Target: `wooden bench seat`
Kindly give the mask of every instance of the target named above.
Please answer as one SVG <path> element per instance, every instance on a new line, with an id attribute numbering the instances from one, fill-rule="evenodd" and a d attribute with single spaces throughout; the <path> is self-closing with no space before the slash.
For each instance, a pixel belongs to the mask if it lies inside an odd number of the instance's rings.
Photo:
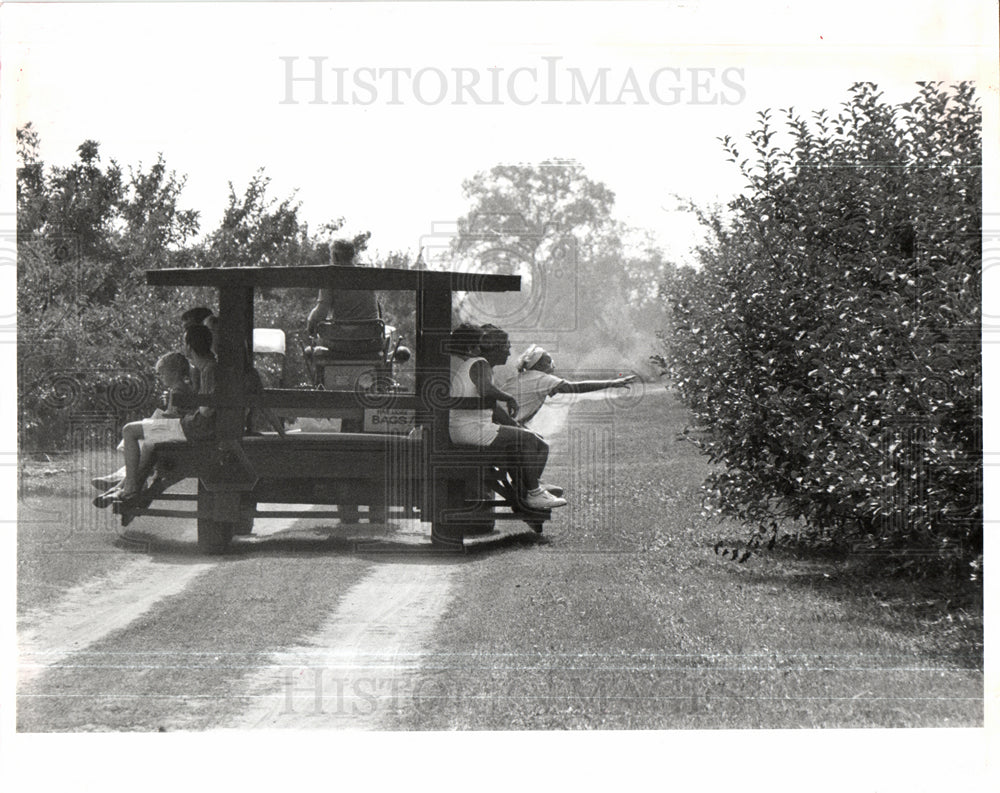
<path id="1" fill-rule="evenodd" d="M 530 512 L 516 506 L 516 487 L 493 452 L 478 448 L 449 445 L 431 456 L 427 438 L 387 434 L 302 432 L 285 434 L 265 433 L 242 437 L 238 445 L 213 442 L 169 442 L 156 445 L 157 465 L 175 478 L 199 478 L 199 492 L 232 493 L 229 502 L 252 515 L 256 503 L 334 505 L 351 515 L 356 506 L 417 508 L 424 519 L 434 522 L 436 539 L 449 536 L 460 542 L 462 536 L 492 531 L 494 519 L 522 519 L 539 532 L 549 512 Z M 504 507 L 510 508 L 508 514 L 495 511 Z M 236 533 L 249 533 L 249 527 Z"/>

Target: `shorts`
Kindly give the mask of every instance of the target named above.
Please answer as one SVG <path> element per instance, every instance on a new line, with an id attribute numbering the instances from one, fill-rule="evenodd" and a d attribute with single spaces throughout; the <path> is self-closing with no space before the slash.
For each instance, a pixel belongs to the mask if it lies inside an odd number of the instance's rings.
<path id="1" fill-rule="evenodd" d="M 449 423 L 449 435 L 452 442 L 459 445 L 466 445 L 480 447 L 490 446 L 496 438 L 499 432 L 499 425 L 480 421 L 465 421 L 459 420 L 452 416 Z"/>
<path id="2" fill-rule="evenodd" d="M 152 444 L 173 441 L 185 441 L 186 438 L 181 426 L 180 418 L 160 418 L 158 419 L 143 419 L 141 423 L 143 428 L 143 440 Z"/>

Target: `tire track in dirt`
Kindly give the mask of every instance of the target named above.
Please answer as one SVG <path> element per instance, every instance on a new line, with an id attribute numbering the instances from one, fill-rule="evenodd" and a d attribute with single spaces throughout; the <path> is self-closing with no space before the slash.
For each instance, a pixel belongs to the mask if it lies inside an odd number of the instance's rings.
<path id="1" fill-rule="evenodd" d="M 347 727 L 353 729 L 389 728 L 402 711 L 418 702 L 412 687 L 437 621 L 446 610 L 458 567 L 455 561 L 410 560 L 402 563 L 388 558 L 348 593 L 320 631 L 303 644 L 276 654 L 269 665 L 248 682 L 247 691 L 254 705 L 226 727 Z M 131 624 L 163 599 L 180 593 L 197 577 L 217 566 L 217 561 L 175 563 L 139 558 L 108 574 L 96 577 L 68 590 L 53 607 L 25 615 L 19 622 L 18 688 L 78 651 Z M 539 413 L 539 428 L 549 437 L 563 432 L 569 405 L 554 406 Z M 302 505 L 302 519 L 262 519 L 254 532 L 261 538 L 281 534 L 308 519 L 309 506 Z M 407 544 L 426 543 L 426 528 L 407 520 L 394 522 L 393 541 Z M 178 539 L 194 543 L 197 536 L 192 523 Z"/>
<path id="2" fill-rule="evenodd" d="M 250 680 L 246 693 L 253 703 L 244 713 L 224 725 L 228 729 L 276 728 L 299 729 L 307 728 L 390 729 L 399 724 L 402 714 L 420 706 L 421 692 L 414 688 L 422 664 L 428 661 L 428 648 L 437 623 L 447 608 L 459 568 L 455 563 L 392 563 L 388 560 L 350 590 L 321 630 L 303 644 L 274 655 L 267 668 Z M 549 438 L 563 433 L 569 413 L 569 403 L 543 407 L 536 417 L 537 430 Z M 420 542 L 426 532 L 409 524 L 417 521 L 399 521 L 393 539 L 399 542 Z"/>
<path id="3" fill-rule="evenodd" d="M 67 590 L 54 605 L 28 613 L 18 620 L 18 688 L 22 687 L 35 679 L 47 669 L 63 661 L 71 654 L 99 641 L 113 632 L 125 628 L 150 610 L 162 599 L 181 593 L 195 578 L 217 566 L 218 561 L 190 562 L 164 562 L 145 557 L 129 561 L 111 573 L 90 579 Z M 298 519 L 272 519 L 261 521 L 260 533 L 265 536 L 283 531 L 296 523 Z M 178 541 L 196 544 L 197 532 L 193 521 L 176 536 Z"/>
<path id="4" fill-rule="evenodd" d="M 91 579 L 68 590 L 52 608 L 28 614 L 19 620 L 18 641 L 18 683 L 21 687 L 71 654 L 93 644 L 114 631 L 124 628 L 148 611 L 161 599 L 180 593 L 195 578 L 214 567 L 215 562 L 176 564 L 157 562 L 147 558 L 132 561 L 110 574 Z"/>
<path id="5" fill-rule="evenodd" d="M 391 729 L 401 713 L 416 702 L 413 684 L 438 620 L 445 611 L 459 566 L 459 561 L 393 562 L 388 559 L 347 592 L 322 628 L 302 644 L 274 655 L 268 666 L 249 681 L 247 691 L 252 703 L 248 710 L 223 726 L 230 729 L 271 728 L 310 728 Z"/>

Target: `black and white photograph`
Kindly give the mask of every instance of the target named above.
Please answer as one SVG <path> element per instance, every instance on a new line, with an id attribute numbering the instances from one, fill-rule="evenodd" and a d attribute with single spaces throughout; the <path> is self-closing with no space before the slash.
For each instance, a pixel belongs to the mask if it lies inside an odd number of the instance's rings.
<path id="1" fill-rule="evenodd" d="M 840 3 L 836 7 L 784 2 L 399 2 L 12 2 L 0 8 L 2 334 L 5 525 L 3 764 L 18 790 L 204 787 L 214 782 L 255 790 L 327 785 L 590 789 L 984 790 L 998 699 L 983 630 L 997 588 L 983 572 L 1000 440 L 987 408 L 1000 339 L 999 6 L 988 0 Z"/>

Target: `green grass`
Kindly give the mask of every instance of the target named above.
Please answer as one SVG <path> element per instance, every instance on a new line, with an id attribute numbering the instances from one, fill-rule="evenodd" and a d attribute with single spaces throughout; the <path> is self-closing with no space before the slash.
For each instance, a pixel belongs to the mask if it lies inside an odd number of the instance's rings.
<path id="1" fill-rule="evenodd" d="M 763 555 L 738 564 L 713 553 L 716 541 L 746 536 L 739 525 L 707 521 L 701 516 L 698 486 L 708 469 L 692 445 L 675 440 L 688 417 L 668 395 L 652 395 L 630 410 L 616 410 L 610 433 L 600 417 L 601 405 L 577 404 L 562 451 L 554 455 L 546 480 L 566 484 L 571 504 L 546 528 L 549 544 L 485 555 L 463 570 L 462 597 L 447 613 L 420 681 L 414 686 L 414 715 L 401 726 L 411 729 L 600 729 L 981 726 L 983 721 L 982 614 L 952 582 L 884 578 L 873 565 L 826 557 Z"/>

